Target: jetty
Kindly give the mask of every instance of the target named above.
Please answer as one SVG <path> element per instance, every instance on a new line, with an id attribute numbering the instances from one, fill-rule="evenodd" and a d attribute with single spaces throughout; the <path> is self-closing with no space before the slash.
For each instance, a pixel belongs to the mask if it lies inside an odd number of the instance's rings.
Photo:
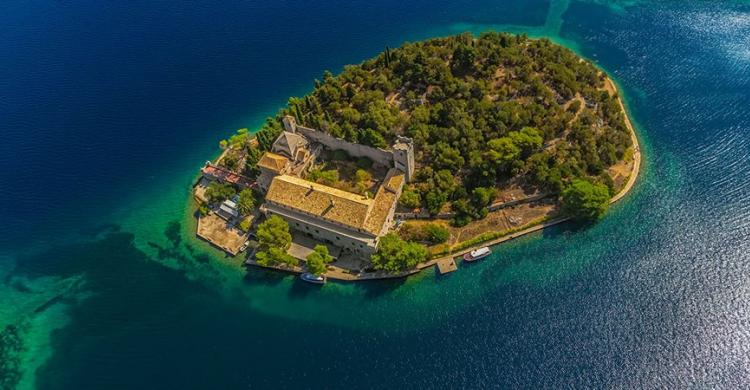
<path id="1" fill-rule="evenodd" d="M 453 272 L 457 270 L 457 266 L 455 261 L 453 257 L 449 257 L 440 259 L 436 262 L 437 268 L 440 274 L 445 274 Z"/>

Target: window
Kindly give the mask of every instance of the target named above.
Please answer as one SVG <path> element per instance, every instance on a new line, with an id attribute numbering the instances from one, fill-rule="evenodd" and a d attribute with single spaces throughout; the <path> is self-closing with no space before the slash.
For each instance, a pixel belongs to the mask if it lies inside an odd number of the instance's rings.
<path id="1" fill-rule="evenodd" d="M 315 232 L 319 234 L 320 233 L 316 228 Z"/>
<path id="2" fill-rule="evenodd" d="M 336 236 L 336 240 L 340 240 L 340 237 L 338 236 Z"/>

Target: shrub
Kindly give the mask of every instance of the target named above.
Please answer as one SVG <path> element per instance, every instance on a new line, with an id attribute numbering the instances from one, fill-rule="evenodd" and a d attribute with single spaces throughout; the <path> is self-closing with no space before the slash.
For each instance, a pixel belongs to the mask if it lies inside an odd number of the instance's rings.
<path id="1" fill-rule="evenodd" d="M 252 222 L 252 218 L 244 218 L 238 225 L 239 229 L 243 231 L 243 232 L 247 232 L 250 230 Z"/>
<path id="2" fill-rule="evenodd" d="M 447 241 L 450 236 L 450 231 L 445 227 L 437 223 L 417 224 L 408 222 L 403 224 L 399 232 L 401 238 L 408 241 L 417 241 L 428 242 L 432 244 L 438 244 Z"/>
<path id="3" fill-rule="evenodd" d="M 337 170 L 328 170 L 312 169 L 308 175 L 308 179 L 315 182 L 326 185 L 331 186 L 335 185 L 339 180 L 339 174 Z"/>
<path id="4" fill-rule="evenodd" d="M 430 223 L 424 226 L 424 230 L 427 237 L 427 240 L 434 244 L 446 242 L 450 236 L 450 231 L 445 227 L 434 223 Z"/>
<path id="5" fill-rule="evenodd" d="M 404 190 L 401 195 L 399 199 L 399 204 L 407 208 L 412 209 L 418 208 L 421 204 L 421 197 L 419 193 L 415 191 L 411 190 Z"/>
<path id="6" fill-rule="evenodd" d="M 200 202 L 198 206 L 198 212 L 200 216 L 204 216 L 208 214 L 209 210 L 208 205 L 204 202 Z"/>

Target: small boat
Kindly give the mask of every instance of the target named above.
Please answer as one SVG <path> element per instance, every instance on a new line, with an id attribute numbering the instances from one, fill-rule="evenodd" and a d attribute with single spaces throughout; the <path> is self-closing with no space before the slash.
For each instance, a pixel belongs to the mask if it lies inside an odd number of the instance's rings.
<path id="1" fill-rule="evenodd" d="M 477 249 L 463 255 L 463 259 L 466 261 L 470 262 L 475 261 L 490 255 L 492 253 L 490 249 L 487 247 L 482 247 L 484 248 Z"/>
<path id="2" fill-rule="evenodd" d="M 301 274 L 300 278 L 304 281 L 307 282 L 317 284 L 325 284 L 327 279 L 326 277 L 322 275 L 318 276 L 308 272 Z"/>

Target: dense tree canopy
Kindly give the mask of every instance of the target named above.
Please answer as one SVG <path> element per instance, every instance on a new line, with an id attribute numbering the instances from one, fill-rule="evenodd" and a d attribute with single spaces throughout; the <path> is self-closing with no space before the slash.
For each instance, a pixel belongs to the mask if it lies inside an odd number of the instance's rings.
<path id="1" fill-rule="evenodd" d="M 205 192 L 205 195 L 211 205 L 212 204 L 221 202 L 232 197 L 236 194 L 236 189 L 231 185 L 218 182 L 211 182 L 208 186 Z"/>
<path id="2" fill-rule="evenodd" d="M 418 264 L 426 259 L 428 254 L 426 248 L 418 243 L 405 241 L 392 232 L 381 237 L 377 251 L 372 255 L 371 260 L 374 268 L 380 270 L 384 270 L 388 272 L 398 272 L 414 268 Z"/>
<path id="3" fill-rule="evenodd" d="M 288 223 L 283 219 L 275 215 L 272 215 L 265 221 L 259 224 L 256 235 L 257 235 L 260 246 L 261 249 L 272 248 L 278 248 L 286 251 L 290 246 L 292 238 L 289 229 Z"/>
<path id="4" fill-rule="evenodd" d="M 237 203 L 238 209 L 241 215 L 247 215 L 251 213 L 255 206 L 255 198 L 254 194 L 252 190 L 248 188 L 242 190 L 239 194 L 238 202 Z"/>
<path id="5" fill-rule="evenodd" d="M 286 253 L 290 246 L 292 239 L 287 222 L 283 219 L 277 216 L 273 215 L 259 225 L 256 233 L 258 238 L 259 244 L 258 250 L 255 255 L 256 260 L 259 264 L 264 266 L 284 264 L 287 265 L 298 265 L 298 260 Z"/>
<path id="6" fill-rule="evenodd" d="M 401 202 L 406 207 L 423 206 L 432 214 L 441 213 L 448 204 L 461 215 L 455 222 L 463 223 L 483 216 L 486 207 L 472 197 L 476 188 L 494 188 L 498 183 L 513 179 L 546 192 L 559 193 L 577 177 L 596 182 L 609 182 L 606 169 L 622 159 L 631 142 L 617 97 L 604 89 L 605 75 L 589 62 L 581 59 L 572 52 L 545 39 L 530 39 L 525 36 L 490 32 L 476 37 L 466 34 L 406 44 L 397 49 L 391 49 L 358 65 L 347 66 L 337 77 L 326 71 L 321 80 L 316 80 L 314 90 L 303 98 L 290 98 L 287 106 L 274 118 L 269 118 L 257 135 L 260 150 L 267 150 L 282 129 L 281 117 L 292 114 L 298 122 L 352 142 L 386 148 L 399 134 L 414 138 L 418 169 L 417 179 L 405 192 Z"/>
<path id="7" fill-rule="evenodd" d="M 281 249 L 272 247 L 264 251 L 258 251 L 255 255 L 257 263 L 263 266 L 273 266 L 282 264 L 292 266 L 298 265 L 299 261 L 295 258 L 291 256 Z"/>
<path id="8" fill-rule="evenodd" d="M 580 179 L 574 179 L 570 185 L 563 191 L 563 211 L 574 219 L 586 221 L 592 221 L 601 217 L 607 210 L 609 204 L 610 196 L 609 190 L 605 184 L 595 183 Z"/>
<path id="9" fill-rule="evenodd" d="M 321 275 L 326 272 L 326 265 L 333 261 L 333 257 L 329 253 L 328 249 L 325 245 L 319 244 L 314 247 L 313 253 L 312 251 L 306 258 L 307 262 L 307 268 L 309 272 L 317 276 Z"/>

